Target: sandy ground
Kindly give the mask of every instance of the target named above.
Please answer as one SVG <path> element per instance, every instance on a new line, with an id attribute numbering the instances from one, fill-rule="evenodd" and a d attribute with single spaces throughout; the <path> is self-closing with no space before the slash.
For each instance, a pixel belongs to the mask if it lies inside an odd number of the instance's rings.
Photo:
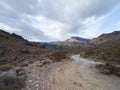
<path id="1" fill-rule="evenodd" d="M 31 65 L 27 68 L 28 78 L 26 82 L 27 84 L 25 89 L 22 90 L 120 90 L 120 78 L 111 75 L 111 76 L 104 75 L 99 72 L 100 71 L 96 69 L 95 66 L 96 63 L 100 63 L 101 62 L 97 62 L 85 59 L 79 57 L 79 55 L 73 55 L 70 61 L 63 62 L 50 64 L 51 65 L 47 65 L 41 68 L 36 67 L 37 63 L 40 63 L 38 62 L 37 62 Z"/>

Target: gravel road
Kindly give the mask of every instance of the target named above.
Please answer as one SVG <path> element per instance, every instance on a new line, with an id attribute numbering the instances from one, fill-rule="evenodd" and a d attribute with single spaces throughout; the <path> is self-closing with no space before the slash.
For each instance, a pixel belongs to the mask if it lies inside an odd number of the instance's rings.
<path id="1" fill-rule="evenodd" d="M 36 62 L 36 63 L 31 65 L 27 68 L 28 78 L 26 84 L 27 82 L 26 88 L 22 90 L 120 90 L 120 78 L 117 77 L 112 75 L 109 76 L 101 74 L 95 67 L 95 64 L 101 63 L 102 62 L 97 62 L 86 59 L 79 57 L 79 55 L 73 55 L 71 58 L 71 60 L 65 62 L 55 63 L 48 65 L 45 66 L 41 68 L 35 66 L 40 62 Z"/>
<path id="2" fill-rule="evenodd" d="M 95 64 L 98 64 L 102 62 L 97 62 L 86 59 L 84 59 L 80 57 L 78 56 L 80 55 L 74 55 L 71 57 L 72 61 L 68 62 L 68 63 L 61 66 L 53 71 L 50 78 L 51 78 L 51 83 L 53 80 L 53 82 L 51 90 L 120 90 L 120 78 L 111 75 L 111 76 L 104 75 L 100 73 L 99 72 L 95 67 Z"/>

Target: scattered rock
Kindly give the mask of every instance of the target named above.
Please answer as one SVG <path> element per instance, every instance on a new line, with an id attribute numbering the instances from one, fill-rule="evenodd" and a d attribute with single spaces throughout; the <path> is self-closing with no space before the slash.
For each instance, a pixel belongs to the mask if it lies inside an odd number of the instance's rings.
<path id="1" fill-rule="evenodd" d="M 41 63 L 36 65 L 38 67 L 42 67 L 44 65 Z"/>
<path id="2" fill-rule="evenodd" d="M 1 72 L 0 75 L 0 81 L 5 78 L 8 77 L 15 78 L 16 76 L 16 74 L 14 70 L 10 70 L 6 72 Z"/>
<path id="3" fill-rule="evenodd" d="M 10 71 L 1 72 L 0 75 L 0 90 L 21 90 L 21 87 L 22 89 L 25 85 L 25 76 L 24 78 L 16 76 L 16 71 L 14 70 L 8 70 Z"/>
<path id="4" fill-rule="evenodd" d="M 34 72 L 35 70 L 36 69 L 31 70 Z"/>
<path id="5" fill-rule="evenodd" d="M 23 67 L 30 65 L 29 64 L 29 62 L 24 62 L 20 65 Z"/>
<path id="6" fill-rule="evenodd" d="M 18 76 L 25 75 L 25 70 L 21 70 L 23 71 L 19 71 L 17 74 Z"/>
<path id="7" fill-rule="evenodd" d="M 112 71 L 108 69 L 103 69 L 105 70 L 101 70 L 102 73 L 106 75 L 108 75 L 112 74 Z"/>
<path id="8" fill-rule="evenodd" d="M 29 80 L 30 84 L 32 81 L 33 80 Z"/>
<path id="9" fill-rule="evenodd" d="M 25 73 L 26 73 L 24 69 L 20 67 L 21 68 L 17 68 L 16 71 L 17 76 L 25 75 Z"/>
<path id="10" fill-rule="evenodd" d="M 0 66 L 0 71 L 7 71 L 13 68 L 11 65 L 7 64 L 7 65 Z"/>
<path id="11" fill-rule="evenodd" d="M 120 77 L 120 71 L 118 71 L 117 74 L 118 77 Z"/>
<path id="12" fill-rule="evenodd" d="M 74 81 L 74 85 L 81 87 L 82 85 L 82 84 L 75 82 Z"/>
<path id="13" fill-rule="evenodd" d="M 104 65 L 100 64 L 97 64 L 96 63 L 95 68 L 100 68 Z"/>
<path id="14" fill-rule="evenodd" d="M 30 54 L 30 51 L 27 49 L 23 49 L 21 50 L 20 51 L 20 52 L 26 54 Z"/>

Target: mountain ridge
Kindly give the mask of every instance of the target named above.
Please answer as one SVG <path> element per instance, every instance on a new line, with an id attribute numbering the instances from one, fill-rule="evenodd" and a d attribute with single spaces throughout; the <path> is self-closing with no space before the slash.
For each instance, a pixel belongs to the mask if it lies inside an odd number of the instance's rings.
<path id="1" fill-rule="evenodd" d="M 110 33 L 106 33 L 102 34 L 96 38 L 93 39 L 89 42 L 92 44 L 97 44 L 104 43 L 112 39 L 116 38 L 120 38 L 120 31 L 114 31 Z"/>
<path id="2" fill-rule="evenodd" d="M 110 33 L 105 33 L 99 36 L 98 38 L 104 39 L 107 38 L 120 37 L 120 31 L 114 31 Z"/>
<path id="3" fill-rule="evenodd" d="M 73 36 L 64 41 L 73 42 L 86 42 L 91 40 L 89 39 L 88 39 L 76 36 Z"/>

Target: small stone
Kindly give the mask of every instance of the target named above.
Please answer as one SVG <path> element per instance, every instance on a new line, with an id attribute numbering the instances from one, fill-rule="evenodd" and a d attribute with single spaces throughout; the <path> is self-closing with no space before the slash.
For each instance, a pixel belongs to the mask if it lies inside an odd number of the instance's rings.
<path id="1" fill-rule="evenodd" d="M 108 69 L 105 69 L 101 71 L 102 73 L 108 75 L 112 74 L 112 71 Z"/>
<path id="2" fill-rule="evenodd" d="M 120 77 L 120 71 L 118 71 L 117 74 L 118 77 Z"/>
<path id="3" fill-rule="evenodd" d="M 82 85 L 82 84 L 75 82 L 74 81 L 74 85 L 81 87 Z"/>
<path id="4" fill-rule="evenodd" d="M 23 69 L 21 72 L 20 70 L 17 74 L 18 76 L 25 75 L 25 71 Z"/>
<path id="5" fill-rule="evenodd" d="M 30 84 L 32 81 L 33 80 L 29 80 Z"/>
<path id="6" fill-rule="evenodd" d="M 39 84 L 38 84 L 36 85 L 35 86 L 35 87 L 39 87 Z"/>

